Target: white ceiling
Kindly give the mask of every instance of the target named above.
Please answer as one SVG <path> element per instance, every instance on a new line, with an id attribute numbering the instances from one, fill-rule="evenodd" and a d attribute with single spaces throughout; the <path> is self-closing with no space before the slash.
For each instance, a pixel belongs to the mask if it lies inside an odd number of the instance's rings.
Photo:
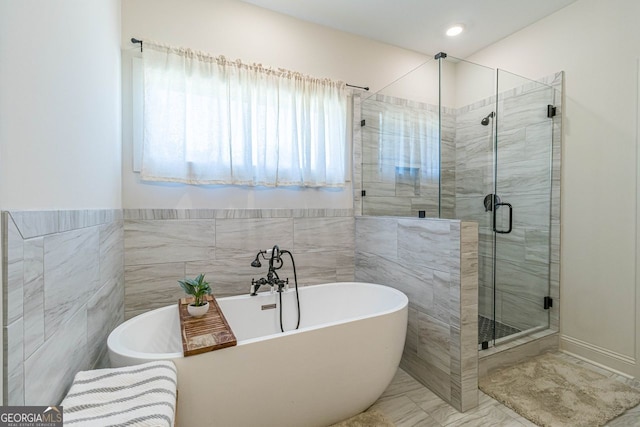
<path id="1" fill-rule="evenodd" d="M 577 0 L 241 0 L 261 7 L 305 20 L 394 45 L 431 55 L 442 51 L 459 58 L 464 58 L 533 23 L 576 1 Z M 447 37 L 444 33 L 449 26 L 459 23 L 465 25 L 465 31 L 457 37 Z"/>

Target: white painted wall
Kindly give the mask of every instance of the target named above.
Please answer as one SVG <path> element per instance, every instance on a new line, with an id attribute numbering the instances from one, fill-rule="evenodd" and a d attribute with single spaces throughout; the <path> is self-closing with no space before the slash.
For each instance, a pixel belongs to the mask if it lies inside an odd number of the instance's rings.
<path id="1" fill-rule="evenodd" d="M 129 42 L 131 37 L 152 39 L 173 45 L 187 47 L 234 59 L 239 58 L 246 62 L 255 62 L 274 67 L 281 67 L 320 77 L 326 77 L 361 86 L 369 86 L 374 93 L 431 57 L 305 22 L 234 0 L 122 0 L 123 95 L 123 207 L 131 208 L 351 208 L 353 204 L 351 186 L 343 191 L 288 188 L 275 189 L 226 187 L 200 187 L 184 185 L 141 182 L 138 175 L 131 170 L 131 120 L 130 58 L 139 48 Z"/>
<path id="2" fill-rule="evenodd" d="M 561 320 L 562 346 L 567 350 L 626 373 L 640 377 L 638 340 L 640 329 L 637 296 L 640 291 L 636 279 L 636 229 L 638 189 L 636 182 L 637 160 L 637 98 L 638 94 L 637 59 L 640 55 L 640 27 L 636 24 L 640 13 L 640 3 L 636 0 L 581 0 L 472 56 L 468 60 L 527 76 L 542 77 L 564 69 L 566 82 L 563 123 L 561 298 Z"/>
<path id="3" fill-rule="evenodd" d="M 1 0 L 0 5 L 0 126 L 0 209 L 37 210 L 97 208 L 121 208 L 121 112 L 120 77 L 120 0 L 83 1 L 74 0 L 40 1 L 36 0 Z"/>

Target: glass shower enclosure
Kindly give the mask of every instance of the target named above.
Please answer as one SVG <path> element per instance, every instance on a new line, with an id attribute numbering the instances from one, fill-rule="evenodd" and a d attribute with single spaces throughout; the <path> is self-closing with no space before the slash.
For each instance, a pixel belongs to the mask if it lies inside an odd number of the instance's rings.
<path id="1" fill-rule="evenodd" d="M 438 53 L 434 59 L 423 64 L 377 93 L 364 95 L 361 103 L 362 127 L 362 214 L 380 216 L 434 217 L 473 221 L 479 223 L 479 347 L 486 348 L 549 327 L 551 240 L 553 116 L 557 90 L 551 86 L 504 71 L 493 69 Z"/>

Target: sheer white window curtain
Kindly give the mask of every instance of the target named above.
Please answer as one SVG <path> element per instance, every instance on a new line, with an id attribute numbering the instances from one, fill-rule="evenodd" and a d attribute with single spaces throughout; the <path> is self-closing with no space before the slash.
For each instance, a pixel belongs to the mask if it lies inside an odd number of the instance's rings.
<path id="1" fill-rule="evenodd" d="M 141 176 L 143 180 L 177 182 L 192 184 L 226 184 L 263 186 L 343 187 L 345 183 L 346 151 L 346 91 L 343 83 L 314 78 L 286 70 L 265 68 L 258 64 L 250 65 L 185 49 L 171 47 L 145 41 L 143 57 L 144 81 L 144 115 Z"/>

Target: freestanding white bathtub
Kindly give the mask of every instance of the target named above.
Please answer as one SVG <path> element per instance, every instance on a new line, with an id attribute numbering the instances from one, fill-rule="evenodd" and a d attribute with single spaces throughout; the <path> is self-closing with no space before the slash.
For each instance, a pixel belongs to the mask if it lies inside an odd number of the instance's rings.
<path id="1" fill-rule="evenodd" d="M 407 324 L 408 299 L 404 293 L 389 287 L 368 283 L 346 282 L 300 287 L 301 324 L 299 330 L 294 330 L 297 318 L 294 289 L 283 294 L 284 333 L 280 332 L 279 309 L 260 309 L 264 305 L 279 303 L 277 294 L 263 293 L 253 297 L 247 295 L 217 299 L 238 341 L 237 346 L 183 358 L 177 305 L 167 306 L 132 318 L 115 329 L 108 338 L 109 355 L 113 367 L 127 366 L 162 359 L 172 359 L 178 368 L 178 390 L 177 427 L 218 427 L 284 426 L 301 427 L 326 426 L 359 413 L 375 402 L 389 384 L 398 368 L 404 344 Z"/>

